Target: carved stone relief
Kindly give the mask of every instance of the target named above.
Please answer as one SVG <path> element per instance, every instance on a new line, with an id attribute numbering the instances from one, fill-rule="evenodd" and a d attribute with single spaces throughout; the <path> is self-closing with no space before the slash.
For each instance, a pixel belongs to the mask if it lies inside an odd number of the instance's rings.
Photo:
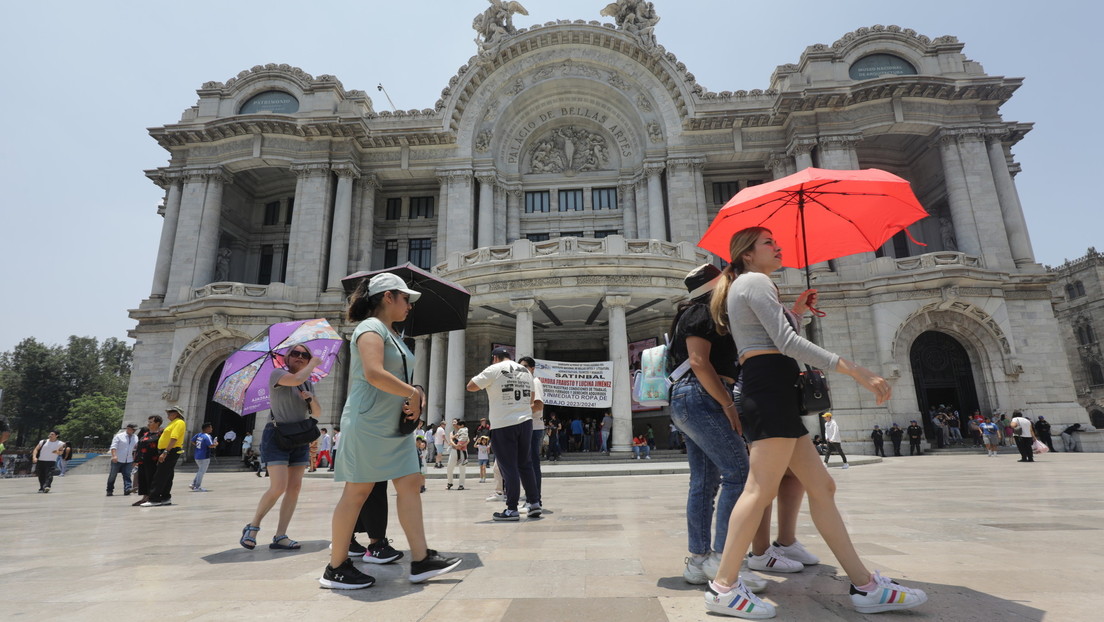
<path id="1" fill-rule="evenodd" d="M 605 168 L 609 161 L 609 148 L 606 138 L 600 134 L 573 126 L 567 126 L 553 130 L 534 143 L 529 152 L 529 174 L 554 173 L 568 173 L 601 170 Z"/>

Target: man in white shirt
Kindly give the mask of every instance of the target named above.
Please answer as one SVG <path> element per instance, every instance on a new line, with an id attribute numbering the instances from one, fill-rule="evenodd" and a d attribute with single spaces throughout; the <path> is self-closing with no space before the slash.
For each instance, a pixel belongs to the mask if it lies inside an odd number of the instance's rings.
<path id="1" fill-rule="evenodd" d="M 122 473 L 124 488 L 124 496 L 132 493 L 132 480 L 131 475 L 133 467 L 134 455 L 137 443 L 136 428 L 135 424 L 127 424 L 124 429 L 113 437 L 110 448 L 111 460 L 110 471 L 107 483 L 106 496 L 113 496 L 113 492 L 118 473 Z"/>
<path id="2" fill-rule="evenodd" d="M 1015 442 L 1021 456 L 1020 462 L 1034 462 L 1032 445 L 1035 438 L 1035 434 L 1033 426 L 1030 420 L 1023 416 L 1020 411 L 1014 411 L 1011 423 L 1014 433 Z"/>
<path id="3" fill-rule="evenodd" d="M 511 360 L 510 352 L 504 348 L 495 348 L 491 354 L 491 365 L 470 380 L 466 387 L 469 392 L 487 390 L 492 448 L 496 456 L 496 469 L 500 469 L 504 484 L 507 508 L 492 515 L 495 521 L 519 521 L 517 506 L 520 495 L 519 485 L 524 488 L 529 506 L 529 518 L 538 518 L 541 514 L 540 495 L 532 465 L 532 376 L 526 368 Z"/>
<path id="4" fill-rule="evenodd" d="M 32 454 L 33 466 L 40 484 L 39 493 L 50 493 L 53 477 L 53 470 L 56 466 L 56 461 L 62 450 L 64 442 L 59 439 L 57 430 L 51 430 L 47 438 L 39 442 Z"/>
<path id="5" fill-rule="evenodd" d="M 842 468 L 847 469 L 849 465 L 841 445 L 841 438 L 838 425 L 833 419 L 832 412 L 826 412 L 821 415 L 824 420 L 825 439 L 828 446 L 825 456 L 825 464 L 826 466 L 833 451 L 837 452 L 843 460 L 843 464 Z"/>
<path id="6" fill-rule="evenodd" d="M 540 466 L 541 447 L 545 436 L 545 426 L 543 420 L 543 386 L 535 373 L 535 360 L 531 357 L 526 356 L 520 358 L 517 362 L 527 369 L 532 377 L 531 413 L 533 430 L 531 444 L 531 462 L 538 491 L 542 490 L 542 476 Z"/>

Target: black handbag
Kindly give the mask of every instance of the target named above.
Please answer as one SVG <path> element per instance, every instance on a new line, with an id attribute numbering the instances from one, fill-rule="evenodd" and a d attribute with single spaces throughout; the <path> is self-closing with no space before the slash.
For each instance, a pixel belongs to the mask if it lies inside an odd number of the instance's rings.
<path id="1" fill-rule="evenodd" d="M 805 365 L 806 371 L 799 373 L 798 390 L 801 406 L 801 410 L 807 413 L 820 413 L 831 410 L 832 407 L 827 380 L 823 371 Z"/>
<path id="2" fill-rule="evenodd" d="M 321 433 L 317 425 L 317 420 L 311 416 L 303 420 L 284 423 L 274 422 L 276 444 L 281 449 L 287 451 L 309 444 L 320 437 Z"/>
<path id="3" fill-rule="evenodd" d="M 398 433 L 403 436 L 411 434 L 416 430 L 419 419 L 408 419 L 409 414 L 405 412 L 405 406 L 406 402 L 404 400 L 404 407 L 400 408 L 398 422 Z M 409 383 L 410 379 L 407 364 L 407 360 L 402 348 L 396 341 L 392 335 L 391 338 L 392 342 L 395 343 L 401 357 L 403 365 L 403 381 Z"/>

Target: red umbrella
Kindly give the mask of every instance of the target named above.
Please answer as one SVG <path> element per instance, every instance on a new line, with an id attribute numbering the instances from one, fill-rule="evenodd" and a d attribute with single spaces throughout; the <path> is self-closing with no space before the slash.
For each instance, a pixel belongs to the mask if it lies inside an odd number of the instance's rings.
<path id="1" fill-rule="evenodd" d="M 726 203 L 697 245 L 728 260 L 731 235 L 743 229 L 758 226 L 771 230 L 775 239 L 784 250 L 783 266 L 806 269 L 807 285 L 809 280 L 808 265 L 858 253 L 875 251 L 895 234 L 928 215 L 912 192 L 909 182 L 893 174 L 877 169 L 853 170 L 834 170 L 807 168 L 792 175 L 742 190 Z"/>

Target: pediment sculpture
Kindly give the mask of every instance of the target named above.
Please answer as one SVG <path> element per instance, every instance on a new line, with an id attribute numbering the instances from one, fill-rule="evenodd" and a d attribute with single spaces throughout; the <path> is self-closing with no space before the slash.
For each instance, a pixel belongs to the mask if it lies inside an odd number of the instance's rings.
<path id="1" fill-rule="evenodd" d="M 497 39 L 517 33 L 511 20 L 514 13 L 528 15 L 527 11 L 518 1 L 488 0 L 491 6 L 473 19 L 472 28 L 477 31 L 476 43 L 482 48 L 496 43 Z"/>
<path id="2" fill-rule="evenodd" d="M 529 174 L 559 173 L 572 174 L 578 172 L 594 171 L 604 169 L 609 161 L 609 148 L 606 138 L 600 134 L 571 125 L 553 130 L 533 144 L 529 152 Z"/>
<path id="3" fill-rule="evenodd" d="M 617 26 L 629 33 L 637 35 L 645 44 L 650 45 L 655 43 L 654 27 L 660 19 L 656 13 L 652 2 L 643 0 L 619 0 L 606 6 L 601 12 L 602 16 L 613 17 Z"/>

